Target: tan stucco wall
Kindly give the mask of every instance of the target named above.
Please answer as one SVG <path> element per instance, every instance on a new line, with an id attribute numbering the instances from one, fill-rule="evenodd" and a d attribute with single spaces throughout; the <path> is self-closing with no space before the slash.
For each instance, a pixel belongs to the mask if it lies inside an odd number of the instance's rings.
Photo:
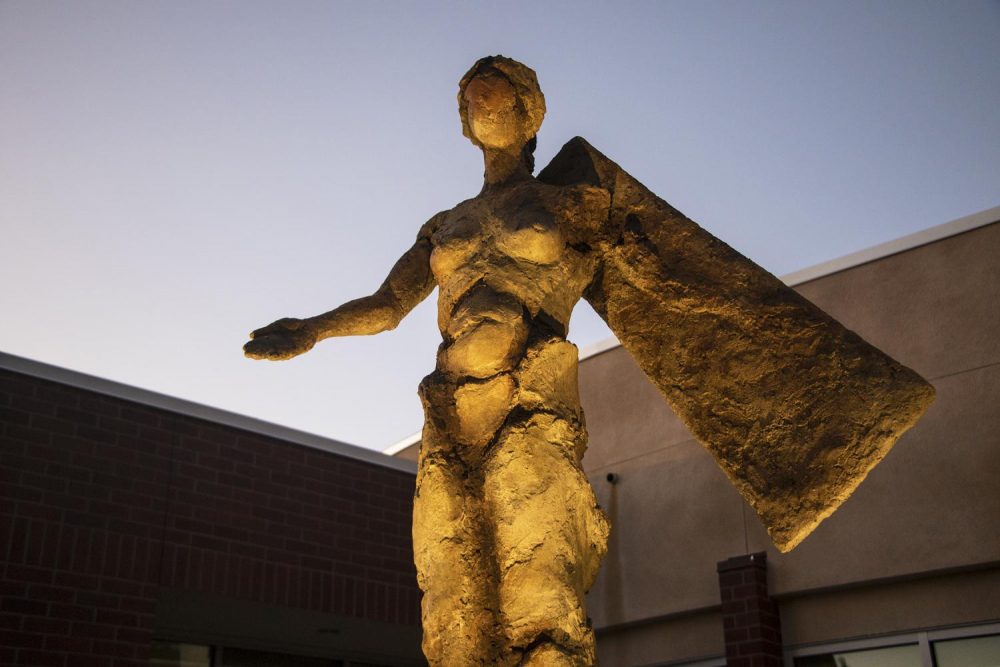
<path id="1" fill-rule="evenodd" d="M 582 361 L 579 384 L 591 439 L 583 466 L 614 525 L 607 557 L 589 599 L 602 665 L 634 665 L 717 656 L 724 653 L 716 562 L 747 552 L 768 551 L 770 590 L 780 601 L 785 646 L 790 646 L 1000 619 L 1000 226 L 996 223 L 810 281 L 795 288 L 850 328 L 930 380 L 939 392 L 935 404 L 840 509 L 789 555 L 776 552 L 756 517 L 705 450 L 691 436 L 623 348 L 615 348 Z M 416 458 L 417 446 L 396 455 Z M 619 475 L 614 486 L 605 479 L 609 471 Z"/>
<path id="2" fill-rule="evenodd" d="M 685 659 L 696 660 L 710 658 L 721 653 L 721 613 L 708 611 L 695 613 L 628 626 L 599 631 L 597 639 L 600 664 L 604 667 L 635 666 L 661 664 L 666 656 L 680 656 Z"/>
<path id="3" fill-rule="evenodd" d="M 935 576 L 785 598 L 781 600 L 782 632 L 785 645 L 790 646 L 896 633 L 902 630 L 919 630 L 945 626 L 981 623 L 985 620 L 996 620 L 988 615 L 990 609 L 995 610 L 996 598 L 1000 593 L 1000 569 L 995 568 Z"/>
<path id="4" fill-rule="evenodd" d="M 716 562 L 747 551 L 768 550 L 771 590 L 781 601 L 786 645 L 1000 619 L 1000 595 L 996 583 L 1000 552 L 1000 264 L 1000 224 L 993 224 L 806 283 L 797 289 L 862 336 L 931 380 L 939 392 L 936 403 L 834 516 L 789 555 L 775 552 L 761 525 L 707 453 L 694 441 L 622 347 L 583 361 L 579 381 L 591 439 L 584 465 L 614 524 L 610 551 L 589 600 L 596 628 L 627 625 L 620 631 L 603 633 L 608 664 L 643 664 L 611 657 L 628 636 L 641 636 L 626 626 L 667 628 L 682 621 L 689 610 L 705 610 L 719 604 Z M 706 634 L 702 643 L 680 642 L 665 646 L 657 661 L 712 654 Z M 967 595 L 992 575 L 993 595 Z M 881 584 L 873 594 L 872 582 L 908 577 L 909 584 Z M 980 570 L 932 577 L 930 572 L 972 568 Z M 722 630 L 717 624 L 716 654 L 722 654 Z M 605 480 L 608 471 L 620 476 L 615 486 Z M 643 626 L 644 620 L 674 618 Z"/>

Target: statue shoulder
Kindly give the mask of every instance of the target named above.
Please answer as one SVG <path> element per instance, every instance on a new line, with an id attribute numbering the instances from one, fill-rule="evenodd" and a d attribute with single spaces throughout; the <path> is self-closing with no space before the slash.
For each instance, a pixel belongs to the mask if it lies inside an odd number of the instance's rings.
<path id="1" fill-rule="evenodd" d="M 449 209 L 437 213 L 434 215 L 422 225 L 417 235 L 417 241 L 426 241 L 430 242 L 433 235 L 438 229 L 444 219 L 451 210 Z"/>
<path id="2" fill-rule="evenodd" d="M 609 165 L 620 169 L 584 139 L 578 136 L 568 141 L 538 175 L 538 180 L 544 183 L 561 186 L 584 185 L 606 189 L 614 183 L 614 169 L 608 169 Z"/>
<path id="3" fill-rule="evenodd" d="M 617 172 L 622 170 L 581 137 L 575 137 L 566 143 L 537 177 L 540 182 L 560 188 L 573 202 L 572 208 L 584 214 L 575 218 L 575 224 L 581 227 L 575 230 L 589 243 L 611 233 L 608 228 Z"/>

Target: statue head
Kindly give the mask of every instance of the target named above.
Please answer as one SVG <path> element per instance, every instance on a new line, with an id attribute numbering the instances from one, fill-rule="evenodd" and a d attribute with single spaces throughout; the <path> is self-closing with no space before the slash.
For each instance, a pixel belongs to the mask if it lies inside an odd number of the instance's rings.
<path id="1" fill-rule="evenodd" d="M 545 101 L 533 70 L 515 60 L 498 55 L 483 58 L 477 61 L 461 80 L 459 85 L 458 100 L 464 135 L 481 148 L 519 151 L 533 141 L 541 125 L 545 112 Z"/>

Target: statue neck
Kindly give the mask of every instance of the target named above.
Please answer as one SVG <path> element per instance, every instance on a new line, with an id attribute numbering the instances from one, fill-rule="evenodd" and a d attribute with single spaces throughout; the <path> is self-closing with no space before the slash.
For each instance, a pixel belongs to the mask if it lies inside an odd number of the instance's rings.
<path id="1" fill-rule="evenodd" d="M 531 172 L 523 157 L 523 152 L 521 148 L 514 150 L 503 150 L 484 148 L 485 171 L 484 178 L 484 189 L 493 186 L 497 186 L 524 180 L 531 178 Z"/>

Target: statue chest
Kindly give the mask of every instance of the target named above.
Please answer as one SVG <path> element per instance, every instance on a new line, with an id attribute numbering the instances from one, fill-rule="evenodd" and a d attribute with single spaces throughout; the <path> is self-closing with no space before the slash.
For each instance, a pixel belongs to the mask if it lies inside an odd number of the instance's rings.
<path id="1" fill-rule="evenodd" d="M 434 247 L 430 265 L 439 282 L 445 282 L 456 272 L 478 265 L 496 270 L 511 265 L 530 270 L 533 265 L 538 267 L 537 271 L 544 271 L 543 267 L 559 263 L 565 251 L 566 239 L 556 212 L 546 207 L 543 202 L 535 201 L 520 202 L 516 206 L 509 202 L 500 201 L 496 207 L 479 202 L 462 205 L 450 212 L 432 238 Z"/>
<path id="2" fill-rule="evenodd" d="M 570 246 L 579 241 L 578 237 L 585 234 L 591 218 L 600 217 L 604 211 L 594 209 L 592 197 L 581 196 L 577 188 L 558 188 L 532 181 L 498 193 L 481 196 L 460 204 L 446 215 L 432 237 L 434 249 L 431 258 L 431 267 L 440 285 L 456 274 L 475 268 L 495 273 L 507 267 L 511 270 L 541 276 L 549 272 L 548 268 L 570 261 L 569 255 L 575 255 Z"/>

